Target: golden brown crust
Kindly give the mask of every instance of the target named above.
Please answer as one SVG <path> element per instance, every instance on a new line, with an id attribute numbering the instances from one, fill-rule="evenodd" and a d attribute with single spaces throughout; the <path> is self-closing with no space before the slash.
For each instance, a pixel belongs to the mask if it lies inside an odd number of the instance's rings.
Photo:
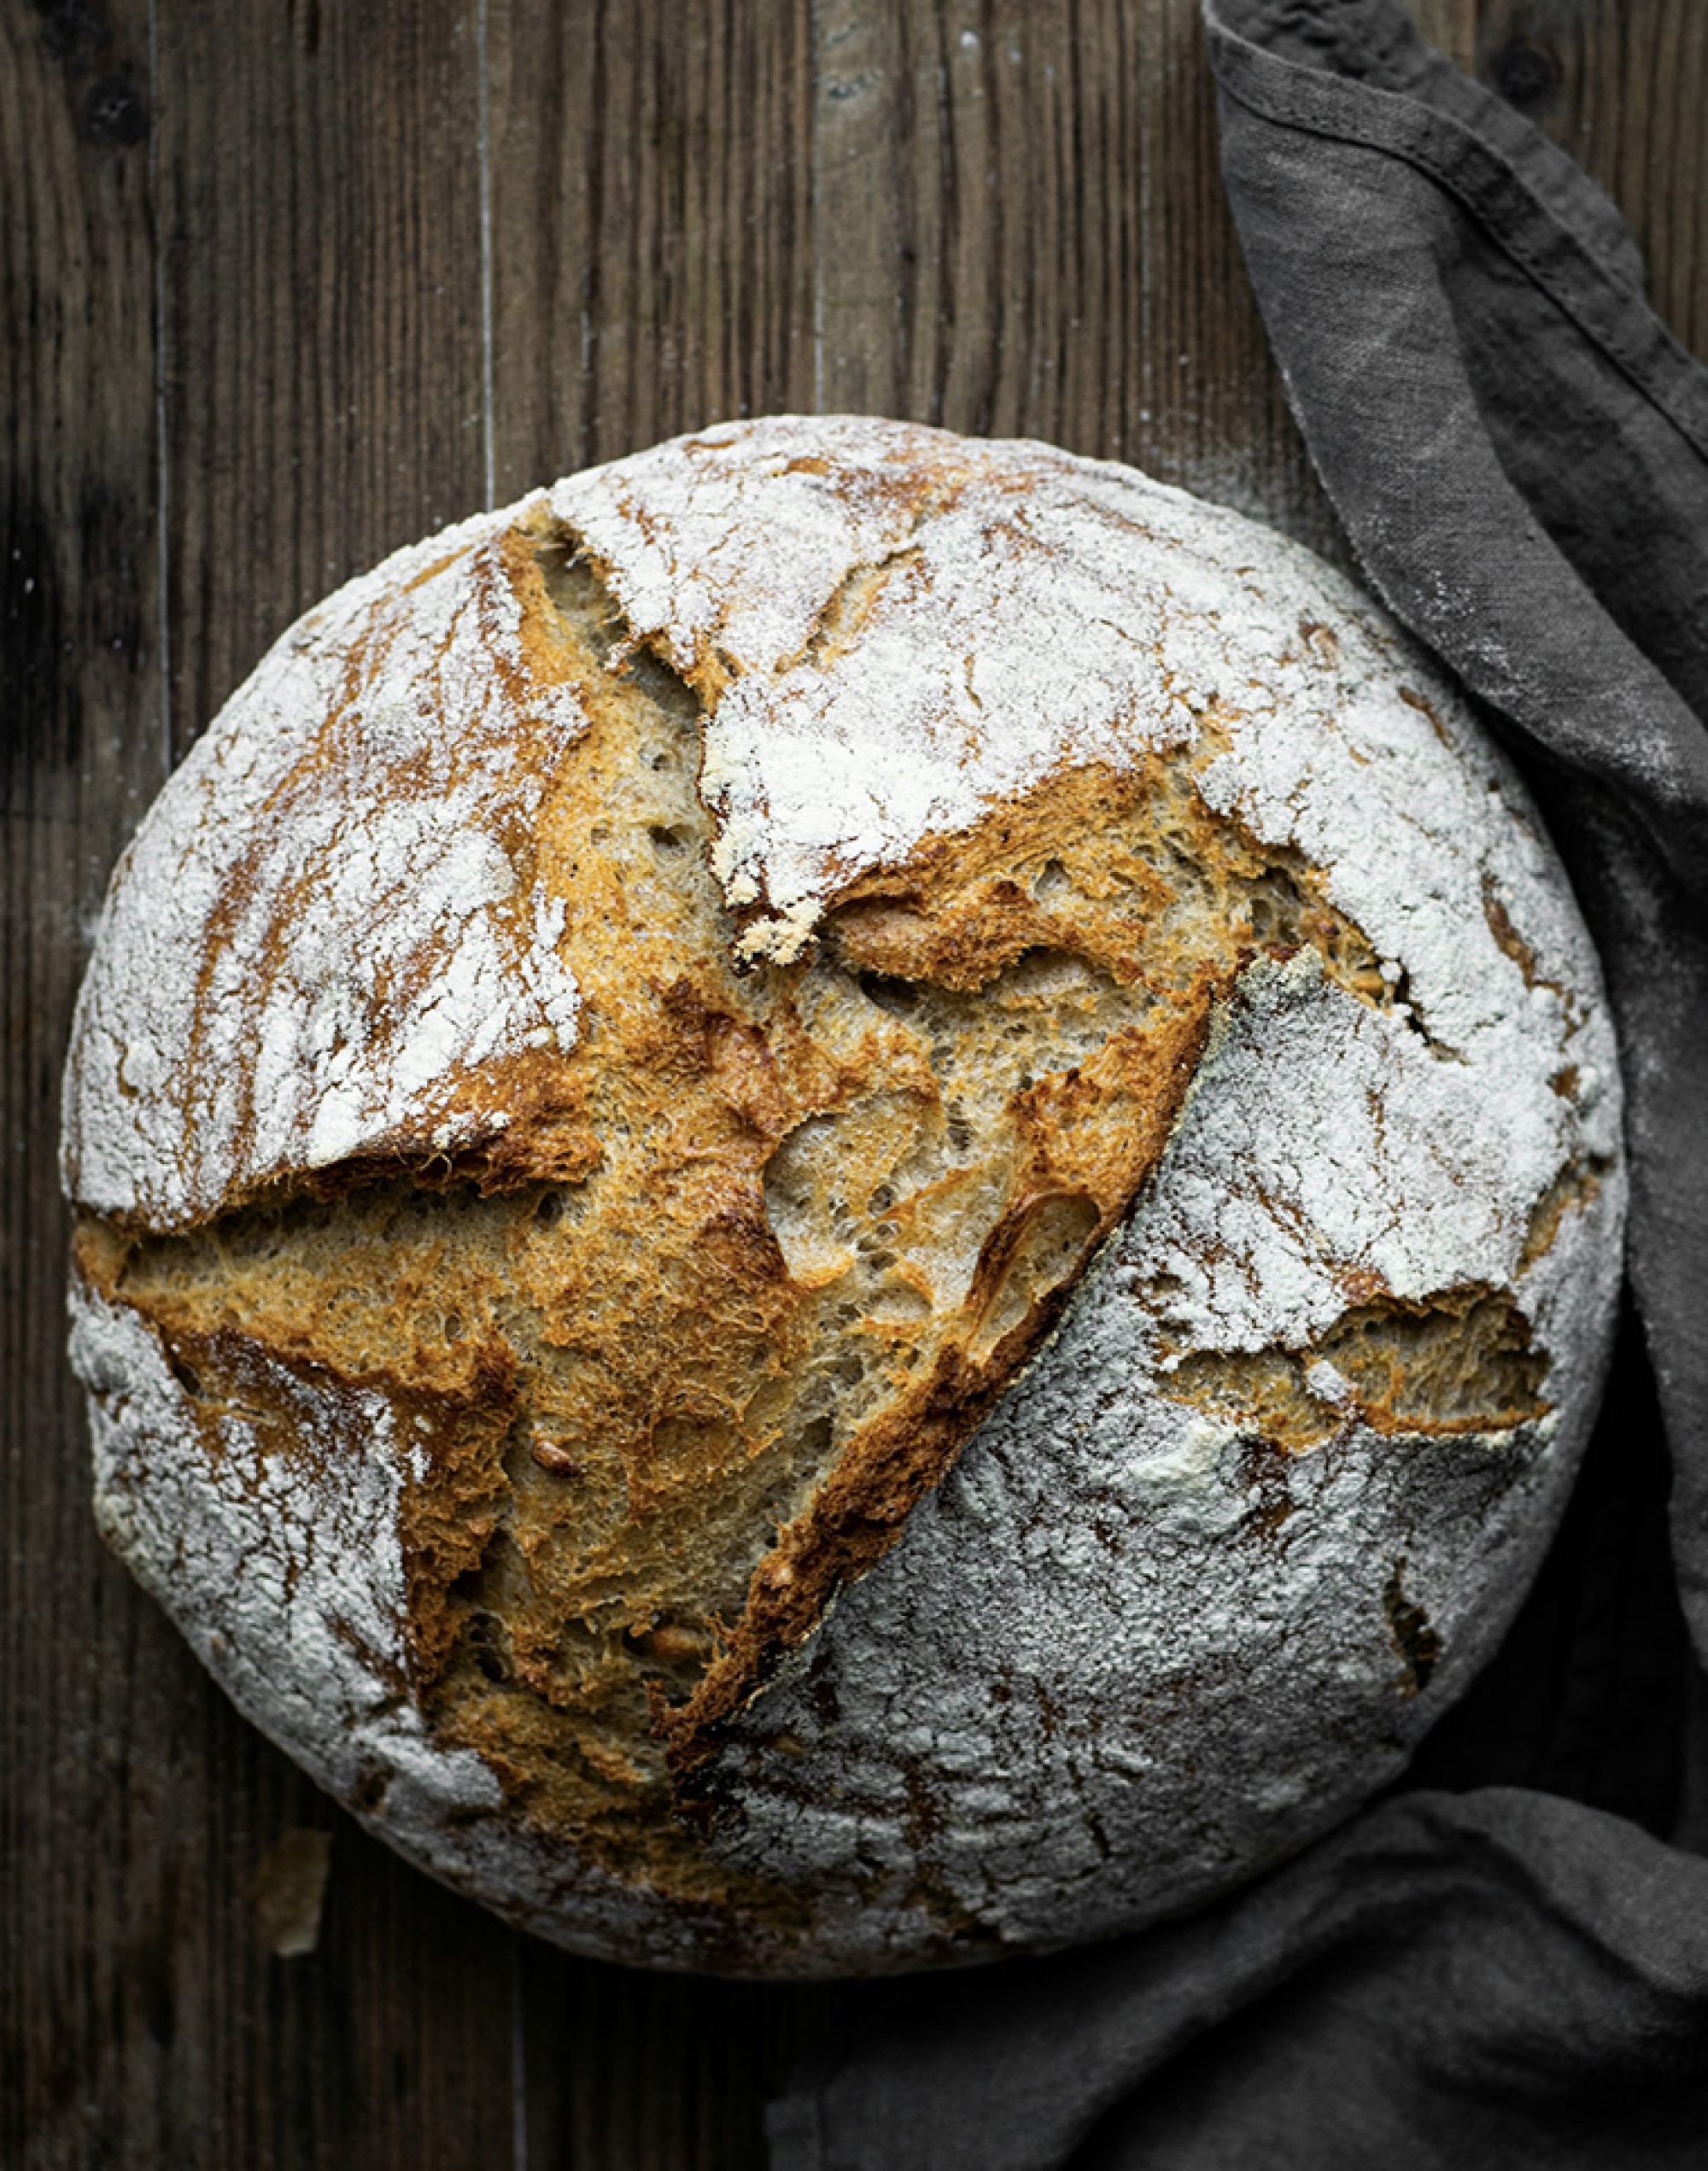
<path id="1" fill-rule="evenodd" d="M 587 727 L 572 748 L 520 724 L 514 754 L 541 779 L 538 817 L 505 840 L 512 863 L 564 908 L 562 949 L 582 1003 L 576 1045 L 514 1053 L 453 1103 L 464 1115 L 502 1103 L 442 1147 L 431 1128 L 234 1198 L 198 1227 L 167 1238 L 88 1220 L 79 1245 L 90 1284 L 149 1319 L 212 1409 L 247 1392 L 284 1438 L 295 1421 L 279 1379 L 384 1396 L 420 1456 L 401 1506 L 412 1684 L 441 1743 L 480 1754 L 524 1817 L 618 1873 L 708 1904 L 729 1892 L 664 1809 L 691 1804 L 722 1729 L 842 1589 L 873 1567 L 1054 1325 L 1074 1284 L 1155 1168 L 1196 1069 L 1215 1002 L 1250 957 L 1312 945 L 1360 1002 L 1391 1000 L 1368 944 L 1301 857 L 1207 810 L 1193 775 L 1222 746 L 1213 715 L 1188 763 L 1153 755 L 1062 769 L 953 836 L 928 836 L 903 862 L 868 869 L 832 897 L 815 952 L 787 967 L 737 965 L 735 926 L 707 869 L 709 822 L 696 792 L 699 707 L 719 690 L 717 653 L 696 664 L 696 695 L 630 643 L 588 564 L 536 512 L 502 538 L 501 575 L 521 606 L 521 661 L 503 691 L 524 720 L 547 689 L 572 688 Z M 1178 1390 L 1255 1417 L 1279 1405 L 1252 1370 L 1225 1362 L 1214 1378 L 1183 1368 Z M 836 598 L 814 636 L 830 652 L 873 605 L 886 569 L 868 568 Z M 255 870 L 240 866 L 219 931 L 243 916 Z M 266 943 L 284 945 L 307 892 L 272 912 Z M 794 1902 L 753 1887 L 742 1905 L 787 1915 Z M 354 701 L 368 665 L 354 651 L 345 679 Z M 1401 1430 L 1416 1413 L 1371 1390 Z"/>
<path id="2" fill-rule="evenodd" d="M 405 1852 L 535 1928 L 610 1957 L 711 1967 L 891 1968 L 1138 1925 L 1298 1843 L 1393 1763 L 1493 1640 L 1582 1442 L 1615 1266 L 1617 1087 L 1590 957 L 1519 791 L 1396 630 L 1283 542 L 1114 468 L 872 421 L 781 418 L 658 448 L 400 553 L 287 634 L 182 767 L 126 860 L 81 999 L 67 1096 L 67 1181 L 81 1207 L 75 1362 L 91 1390 L 102 1525 L 249 1714 Z"/>

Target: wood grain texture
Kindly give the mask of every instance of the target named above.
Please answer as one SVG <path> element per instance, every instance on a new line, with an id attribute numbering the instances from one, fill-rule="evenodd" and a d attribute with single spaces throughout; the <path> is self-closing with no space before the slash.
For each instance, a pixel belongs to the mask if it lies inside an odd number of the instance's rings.
<path id="1" fill-rule="evenodd" d="M 1332 525 L 1283 402 L 1220 185 L 1212 89 L 1201 47 L 1196 0 L 991 0 L 961 8 L 824 0 L 817 11 L 816 162 L 821 241 L 816 267 L 816 403 L 824 410 L 869 408 L 982 435 L 1040 436 L 1086 454 L 1128 459 L 1158 476 L 1270 518 L 1321 547 L 1333 547 Z"/>
<path id="2" fill-rule="evenodd" d="M 496 1925 L 414 1877 L 321 1802 L 296 1771 L 234 1716 L 161 1615 L 98 1547 L 89 1515 L 85 1438 L 63 1356 L 64 1219 L 53 1172 L 58 1071 L 77 977 L 110 862 L 182 747 L 273 634 L 328 583 L 467 505 L 481 478 L 477 167 L 447 182 L 434 126 L 472 115 L 477 82 L 467 26 L 430 9 L 377 11 L 366 38 L 296 15 L 239 38 L 230 10 L 64 8 L 7 12 L 7 170 L 24 184 L 7 220 L 9 321 L 20 325 L 9 464 L 9 755 L 8 1138 L 21 1178 L 8 1194 L 7 1654 L 4 2017 L 0 2042 L 0 2162 L 11 2165 L 471 2163 L 511 2125 L 512 1942 Z M 285 1828 L 338 1824 L 322 1951 L 290 1963 L 261 1949 L 250 1887 L 259 1861 Z"/>
<path id="3" fill-rule="evenodd" d="M 728 416 L 811 408 L 810 322 L 813 251 L 810 13 L 806 0 L 593 0 L 559 11 L 520 0 L 489 0 L 493 358 L 496 489 L 500 503 L 538 483 Z"/>
<path id="4" fill-rule="evenodd" d="M 6 1776 L 0 1811 L 0 2162 L 86 2160 L 146 2109 L 160 2082 L 126 1948 L 132 1927 L 126 1863 L 135 1823 L 123 1783 L 137 1737 L 159 1721 L 133 1665 L 135 1604 L 90 1529 L 80 1416 L 61 1359 L 65 1229 L 54 1168 L 58 1073 L 85 941 L 113 855 L 167 772 L 161 731 L 148 20 L 138 5 L 113 9 L 103 21 L 8 13 L 0 25 L 0 139 L 6 144 L 6 214 L 0 225 L 0 413 L 5 451 L 0 481 L 0 623 L 4 637 L 3 717 L 5 1056 L 0 1106 L 6 1152 L 0 1382 L 5 1412 L 0 1747 Z"/>
<path id="5" fill-rule="evenodd" d="M 952 1997 L 952 1984 L 782 1989 L 629 1975 L 514 1937 L 369 1842 L 227 1709 L 161 1617 L 99 1549 L 88 1519 L 84 1420 L 61 1356 L 64 1227 L 53 1173 L 57 1078 L 73 996 L 107 869 L 171 763 L 293 614 L 392 546 L 535 482 L 724 416 L 782 408 L 868 409 L 1127 459 L 1339 549 L 1285 408 L 1225 212 L 1195 0 L 482 0 L 245 8 L 227 0 L 0 0 L 0 383 L 6 961 L 3 1560 L 0 1612 L 0 2165 L 493 2171 L 757 2171 L 763 2098 L 832 2028 Z M 1417 0 L 1424 32 L 1537 120 L 1617 196 L 1650 258 L 1658 302 L 1688 343 L 1708 344 L 1708 18 L 1695 0 Z M 264 1950 L 251 1886 L 267 1851 L 299 1825 L 334 1835 L 319 1947 L 289 1961 Z"/>
<path id="6" fill-rule="evenodd" d="M 159 222 L 167 600 L 173 636 L 169 682 L 175 749 L 180 753 L 279 630 L 322 594 L 392 549 L 477 508 L 483 498 L 487 420 L 482 329 L 481 60 L 476 9 L 418 0 L 349 8 L 310 0 L 252 13 L 224 0 L 167 0 L 157 19 Z"/>
<path id="7" fill-rule="evenodd" d="M 1485 0 L 1478 11 L 1474 43 L 1476 73 L 1581 163 L 1621 208 L 1648 261 L 1652 299 L 1682 343 L 1699 354 L 1708 349 L 1708 10 L 1666 0 Z"/>

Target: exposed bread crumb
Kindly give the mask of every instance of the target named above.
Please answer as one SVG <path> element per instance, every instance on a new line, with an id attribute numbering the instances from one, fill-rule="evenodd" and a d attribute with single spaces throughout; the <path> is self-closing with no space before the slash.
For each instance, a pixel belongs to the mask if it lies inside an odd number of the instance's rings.
<path id="1" fill-rule="evenodd" d="M 296 1827 L 286 1830 L 260 1860 L 251 1889 L 262 1944 L 268 1952 L 284 1959 L 312 1955 L 319 1946 L 331 1848 L 331 1835 L 323 1830 Z"/>

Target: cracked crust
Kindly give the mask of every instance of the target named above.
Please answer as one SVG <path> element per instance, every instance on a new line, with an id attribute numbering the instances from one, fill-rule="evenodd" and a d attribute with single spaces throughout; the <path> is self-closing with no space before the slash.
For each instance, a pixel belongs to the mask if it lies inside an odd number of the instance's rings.
<path id="1" fill-rule="evenodd" d="M 1130 1926 L 1254 1868 L 1381 1779 L 1488 1646 L 1541 1542 L 1588 1424 L 1617 1276 L 1617 1080 L 1591 954 L 1518 785 L 1386 621 L 1292 546 L 1116 468 L 887 424 L 778 420 L 680 440 L 403 553 L 295 629 L 212 729 L 126 855 L 80 1007 L 67 1087 L 66 1172 L 79 1214 L 77 1360 L 92 1394 L 102 1523 L 248 1711 L 405 1852 L 549 1935 L 622 1958 L 797 1972 L 908 1965 Z"/>

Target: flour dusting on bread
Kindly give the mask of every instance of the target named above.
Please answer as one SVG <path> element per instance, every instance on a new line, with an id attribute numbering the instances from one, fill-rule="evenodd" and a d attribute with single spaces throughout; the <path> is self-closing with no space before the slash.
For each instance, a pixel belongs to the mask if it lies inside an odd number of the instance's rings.
<path id="1" fill-rule="evenodd" d="M 1611 1320 L 1623 1197 L 1615 1057 L 1592 951 L 1521 786 L 1443 682 L 1372 605 L 1292 544 L 1117 466 L 892 423 L 787 418 L 716 428 L 559 484 L 399 554 L 287 633 L 184 764 L 121 864 L 80 1006 L 67 1081 L 65 1173 L 79 1214 L 74 1356 L 92 1396 L 103 1524 L 248 1712 L 404 1852 L 547 1935 L 622 1958 L 791 1973 L 910 1966 L 1138 1925 L 1294 1846 L 1386 1776 L 1489 1647 L 1541 1548 L 1587 1431 Z"/>

